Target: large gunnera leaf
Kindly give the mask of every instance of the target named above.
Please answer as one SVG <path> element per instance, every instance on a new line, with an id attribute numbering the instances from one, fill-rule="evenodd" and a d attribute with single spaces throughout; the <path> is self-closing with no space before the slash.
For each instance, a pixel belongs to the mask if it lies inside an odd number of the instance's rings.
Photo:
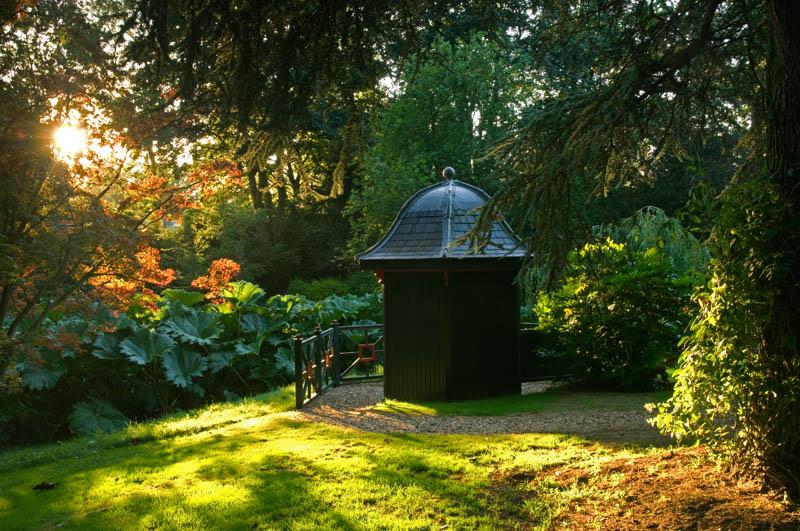
<path id="1" fill-rule="evenodd" d="M 209 367 L 212 373 L 215 374 L 232 365 L 237 358 L 243 354 L 237 351 L 217 351 L 209 354 Z"/>
<path id="2" fill-rule="evenodd" d="M 238 306 L 251 305 L 257 304 L 266 293 L 260 287 L 252 283 L 244 281 L 230 282 L 227 287 L 221 292 L 222 296 Z"/>
<path id="3" fill-rule="evenodd" d="M 275 353 L 275 366 L 277 373 L 287 376 L 294 376 L 295 370 L 295 364 L 294 353 L 289 347 L 280 347 Z"/>
<path id="4" fill-rule="evenodd" d="M 241 327 L 245 332 L 258 334 L 267 332 L 267 321 L 266 317 L 256 313 L 247 313 L 241 317 Z"/>
<path id="5" fill-rule="evenodd" d="M 119 347 L 119 340 L 114 334 L 100 333 L 96 338 L 93 344 L 92 354 L 96 357 L 102 359 L 116 359 L 120 357 L 121 353 Z"/>
<path id="6" fill-rule="evenodd" d="M 125 356 L 131 361 L 140 365 L 144 365 L 149 363 L 162 356 L 173 348 L 175 344 L 174 340 L 167 335 L 156 331 L 152 331 L 146 328 L 140 328 L 131 336 L 127 338 L 120 343 L 120 349 Z"/>
<path id="7" fill-rule="evenodd" d="M 115 408 L 109 403 L 105 401 L 96 399 L 90 399 L 89 401 L 77 403 L 71 416 L 69 425 L 72 431 L 80 435 L 90 435 L 97 432 L 104 432 L 108 433 L 124 428 L 129 422 L 125 415 Z"/>
<path id="8" fill-rule="evenodd" d="M 199 312 L 193 311 L 182 317 L 174 317 L 163 322 L 164 329 L 176 339 L 184 344 L 208 347 L 212 345 L 222 332 L 222 328 L 220 325 L 220 318 L 218 314 L 209 312 Z"/>
<path id="9" fill-rule="evenodd" d="M 207 360 L 198 352 L 184 348 L 179 348 L 164 355 L 162 362 L 168 380 L 178 386 L 184 388 L 194 388 L 192 379 L 201 376 L 207 367 Z"/>
<path id="10" fill-rule="evenodd" d="M 62 356 L 58 352 L 50 351 L 45 351 L 40 359 L 33 361 L 22 370 L 22 383 L 24 387 L 33 390 L 52 389 L 65 372 L 65 368 Z"/>
<path id="11" fill-rule="evenodd" d="M 161 292 L 161 298 L 171 302 L 176 302 L 188 306 L 192 306 L 201 302 L 205 299 L 205 295 L 201 292 L 167 288 Z"/>

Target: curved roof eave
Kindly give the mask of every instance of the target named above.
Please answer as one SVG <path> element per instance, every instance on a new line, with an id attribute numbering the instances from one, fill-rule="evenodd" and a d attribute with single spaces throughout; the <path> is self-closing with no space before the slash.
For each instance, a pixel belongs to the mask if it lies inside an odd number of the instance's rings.
<path id="1" fill-rule="evenodd" d="M 492 238 L 480 254 L 464 248 L 465 242 L 454 245 L 474 224 L 476 216 L 472 212 L 487 202 L 491 197 L 480 188 L 457 180 L 448 180 L 439 182 L 419 190 L 408 199 L 398 213 L 390 228 L 382 238 L 367 250 L 355 256 L 359 262 L 414 261 L 437 260 L 441 261 L 523 259 L 527 254 L 520 240 L 504 220 L 495 221 L 492 227 Z M 434 224 L 441 223 L 438 245 L 432 240 L 427 240 L 428 248 L 415 250 L 402 246 L 394 252 L 381 253 L 382 249 L 396 237 L 398 231 L 409 212 L 419 200 L 434 190 L 447 186 L 437 210 L 419 210 L 420 214 L 428 213 L 429 218 L 435 215 L 436 219 Z M 454 198 L 458 199 L 453 187 L 470 191 L 478 198 L 462 197 L 462 207 L 458 214 L 460 220 L 455 220 L 454 207 Z M 426 234 L 435 234 L 437 230 L 430 230 L 433 224 L 423 225 Z M 461 232 L 454 238 L 453 225 L 460 226 Z M 463 207 L 463 202 L 472 208 L 466 211 Z M 474 205 L 474 199 L 478 199 L 481 205 Z M 405 227 L 407 235 L 409 227 Z M 503 248 L 512 245 L 510 249 Z M 417 225 L 412 226 L 417 229 Z"/>

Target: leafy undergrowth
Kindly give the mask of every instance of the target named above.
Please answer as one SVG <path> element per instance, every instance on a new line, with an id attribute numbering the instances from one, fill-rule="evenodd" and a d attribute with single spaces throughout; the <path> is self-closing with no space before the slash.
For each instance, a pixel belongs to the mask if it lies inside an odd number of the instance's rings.
<path id="1" fill-rule="evenodd" d="M 488 399 L 457 402 L 427 402 L 415 403 L 392 400 L 387 400 L 372 407 L 375 411 L 415 415 L 450 415 L 493 416 L 520 413 L 584 411 L 628 411 L 641 410 L 644 403 L 658 403 L 668 398 L 671 393 L 666 391 L 643 393 L 625 393 L 578 391 L 556 389 L 533 394 L 517 395 Z"/>
<path id="2" fill-rule="evenodd" d="M 17 450 L 0 455 L 0 529 L 128 529 L 210 528 L 215 529 L 543 529 L 558 525 L 579 528 L 602 524 L 602 518 L 621 503 L 632 516 L 638 514 L 637 504 L 657 503 L 659 475 L 648 497 L 638 496 L 639 483 L 626 484 L 628 471 L 662 461 L 663 449 L 619 445 L 561 435 L 454 435 L 365 433 L 301 420 L 292 412 L 290 390 L 282 391 L 233 404 L 224 404 L 175 417 L 133 427 L 117 434 L 77 439 L 67 443 Z M 576 504 L 596 506 L 596 513 L 584 511 L 585 519 L 571 520 Z M 692 462 L 677 460 L 675 474 L 694 474 Z M 719 481 L 719 474 L 707 466 L 710 481 Z M 570 481 L 571 474 L 584 474 L 590 479 Z"/>

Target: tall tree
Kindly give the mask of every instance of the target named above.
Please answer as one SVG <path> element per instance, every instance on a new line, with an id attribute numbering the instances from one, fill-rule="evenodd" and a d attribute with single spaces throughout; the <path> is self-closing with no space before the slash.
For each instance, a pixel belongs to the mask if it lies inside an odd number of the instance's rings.
<path id="1" fill-rule="evenodd" d="M 485 158 L 488 149 L 505 136 L 507 129 L 513 125 L 522 107 L 531 99 L 531 91 L 525 80 L 526 64 L 520 50 L 509 40 L 499 43 L 488 40 L 484 34 L 469 34 L 452 43 L 440 38 L 433 44 L 427 57 L 412 56 L 406 62 L 383 109 L 379 112 L 372 143 L 366 152 L 363 176 L 349 202 L 347 209 L 352 231 L 349 251 L 355 253 L 374 243 L 388 228 L 403 203 L 417 190 L 440 180 L 443 166 L 454 166 L 458 179 L 486 188 L 491 193 L 501 186 L 502 178 L 494 162 Z"/>
<path id="2" fill-rule="evenodd" d="M 401 2 L 382 0 L 367 2 L 326 2 L 224 1 L 146 0 L 130 4 L 135 10 L 118 31 L 126 37 L 128 58 L 144 67 L 136 71 L 137 85 L 164 87 L 171 99 L 163 105 L 179 102 L 184 118 L 217 131 L 235 131 L 233 142 L 244 165 L 254 207 L 265 208 L 286 198 L 295 187 L 334 197 L 346 192 L 345 170 L 354 152 L 352 145 L 362 143 L 367 135 L 365 118 L 378 102 L 374 96 L 381 79 L 389 75 L 398 61 L 416 51 L 426 50 L 436 37 L 444 34 L 451 38 L 472 28 L 502 35 L 510 23 L 525 18 L 524 2 L 515 2 L 513 6 L 484 0 L 469 1 Z M 333 160 L 325 160 L 325 172 L 303 160 L 303 144 L 310 140 L 337 143 Z"/>
<path id="3" fill-rule="evenodd" d="M 150 229 L 164 219 L 178 217 L 183 209 L 214 187 L 208 183 L 231 167 L 215 167 L 206 171 L 166 173 L 161 166 L 163 154 L 150 143 L 145 150 L 137 142 L 133 124 L 126 134 L 114 127 L 111 108 L 123 112 L 128 94 L 122 73 L 106 43 L 111 39 L 103 26 L 73 3 L 44 1 L 23 5 L 18 14 L 0 29 L 0 238 L 0 330 L 9 336 L 33 337 L 50 312 L 69 300 L 84 295 L 86 303 L 104 295 L 124 295 L 134 289 L 164 285 L 172 280 L 174 272 L 160 269 L 158 251 L 150 247 Z M 137 124 L 147 124 L 149 117 L 140 115 Z"/>
<path id="4" fill-rule="evenodd" d="M 795 499 L 800 499 L 800 426 L 796 412 L 800 399 L 800 360 L 798 356 L 798 183 L 798 68 L 800 64 L 798 4 L 787 1 L 704 0 L 636 2 L 618 0 L 573 2 L 559 8 L 544 7 L 535 13 L 538 42 L 533 49 L 545 65 L 549 56 L 560 59 L 559 72 L 576 82 L 557 87 L 496 152 L 512 174 L 512 182 L 491 201 L 483 221 L 487 222 L 503 208 L 518 206 L 532 226 L 531 251 L 549 257 L 552 270 L 557 270 L 570 243 L 572 226 L 557 214 L 567 204 L 583 204 L 590 193 L 603 195 L 612 185 L 644 179 L 659 159 L 670 152 L 684 159 L 710 136 L 739 131 L 747 159 L 729 158 L 734 181 L 720 198 L 720 217 L 712 235 L 711 289 L 697 296 L 701 308 L 679 370 L 675 397 L 661 408 L 660 425 L 677 436 L 698 437 L 730 451 L 787 491 Z"/>

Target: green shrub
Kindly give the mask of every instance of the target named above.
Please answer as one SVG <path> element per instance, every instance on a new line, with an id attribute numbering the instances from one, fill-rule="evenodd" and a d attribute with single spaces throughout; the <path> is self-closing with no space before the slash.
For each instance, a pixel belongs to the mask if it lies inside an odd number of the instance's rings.
<path id="1" fill-rule="evenodd" d="M 359 295 L 364 295 L 376 292 L 380 290 L 380 286 L 374 274 L 368 271 L 362 271 L 358 272 L 352 273 L 345 279 L 349 290 L 348 293 Z"/>
<path id="2" fill-rule="evenodd" d="M 321 279 L 309 280 L 305 280 L 296 278 L 291 281 L 287 289 L 287 293 L 297 294 L 308 298 L 312 300 L 320 300 L 333 295 L 342 296 L 349 293 L 349 287 L 345 281 L 337 278 L 330 277 Z"/>
<path id="3" fill-rule="evenodd" d="M 380 287 L 371 272 L 358 272 L 352 274 L 345 279 L 340 279 L 331 277 L 312 280 L 305 280 L 296 278 L 291 280 L 286 292 L 301 295 L 315 301 L 319 301 L 331 296 L 364 295 L 376 292 Z"/>
<path id="4" fill-rule="evenodd" d="M 553 292 L 540 294 L 534 309 L 539 321 L 539 330 L 558 334 L 563 349 L 578 358 L 577 375 L 584 383 L 611 387 L 623 390 L 644 390 L 665 386 L 668 382 L 666 369 L 677 361 L 677 344 L 688 322 L 688 307 L 692 287 L 696 279 L 676 272 L 663 252 L 655 247 L 636 252 L 625 244 L 608 240 L 587 244 L 581 249 L 570 254 L 564 282 L 561 288 Z"/>

